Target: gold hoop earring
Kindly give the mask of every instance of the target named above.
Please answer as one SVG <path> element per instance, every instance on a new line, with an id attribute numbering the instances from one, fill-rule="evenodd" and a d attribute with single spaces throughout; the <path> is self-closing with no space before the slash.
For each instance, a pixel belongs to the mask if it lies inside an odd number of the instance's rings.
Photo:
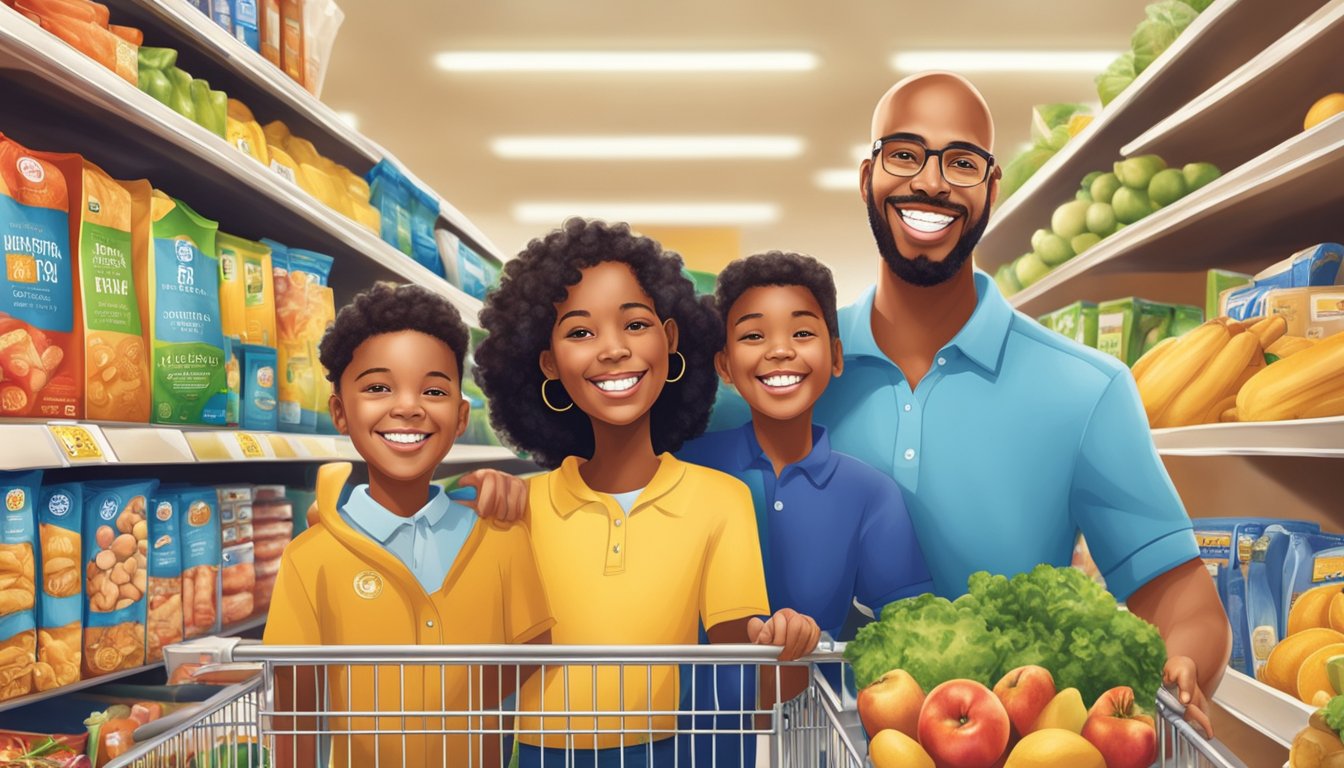
<path id="1" fill-rule="evenodd" d="M 683 354 L 679 351 L 674 351 L 673 354 L 680 358 L 682 363 L 682 367 L 678 375 L 674 378 L 667 379 L 667 383 L 675 383 L 681 380 L 686 372 L 687 366 L 687 362 Z"/>
<path id="2" fill-rule="evenodd" d="M 545 405 L 552 411 L 558 413 L 566 412 L 574 407 L 573 402 L 563 408 L 557 408 L 550 403 L 547 397 L 546 388 L 547 384 L 559 379 L 543 379 L 541 386 L 541 396 Z"/>

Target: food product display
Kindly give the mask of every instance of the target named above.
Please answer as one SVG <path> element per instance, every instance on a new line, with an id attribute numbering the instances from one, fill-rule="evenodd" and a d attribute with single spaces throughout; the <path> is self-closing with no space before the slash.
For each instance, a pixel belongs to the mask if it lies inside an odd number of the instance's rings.
<path id="1" fill-rule="evenodd" d="M 1158 58 L 1194 20 L 1196 16 L 1211 4 L 1211 0 L 1165 0 L 1145 7 L 1145 18 L 1135 29 L 1131 37 L 1131 49 L 1123 53 L 1102 73 L 1096 78 L 1097 91 L 1103 106 L 1109 103 L 1126 88 Z"/>
<path id="2" fill-rule="evenodd" d="M 182 591 L 182 539 L 178 496 L 170 492 L 160 492 L 153 501 L 153 511 L 149 518 L 149 602 L 147 612 L 147 661 L 153 662 L 163 659 L 163 647 L 183 640 L 184 618 Z"/>
<path id="3" fill-rule="evenodd" d="M 221 624 L 219 608 L 220 581 L 223 542 L 217 495 L 214 488 L 187 487 L 177 489 L 182 545 L 182 598 L 184 618 L 184 637 L 188 639 L 217 632 Z"/>
<path id="4" fill-rule="evenodd" d="M 159 483 L 151 480 L 121 483 L 88 483 L 84 489 L 84 529 L 89 533 L 83 539 L 87 604 L 84 616 L 83 675 L 90 677 L 145 664 L 148 572 L 148 508 Z"/>
<path id="5" fill-rule="evenodd" d="M 41 472 L 0 474 L 0 489 L 3 493 L 4 507 L 0 512 L 0 596 L 0 700 L 25 695 L 33 689 L 33 671 L 37 651 L 36 621 L 37 573 L 35 565 L 35 551 L 38 544 L 34 508 L 41 485 Z"/>
<path id="6" fill-rule="evenodd" d="M 84 581 L 80 564 L 83 559 L 82 533 L 84 522 L 83 487 L 79 482 L 42 485 L 37 507 L 38 537 L 42 567 L 42 587 L 38 594 L 38 629 L 37 660 L 34 667 L 33 680 L 35 689 L 41 691 L 76 682 L 81 678 Z"/>

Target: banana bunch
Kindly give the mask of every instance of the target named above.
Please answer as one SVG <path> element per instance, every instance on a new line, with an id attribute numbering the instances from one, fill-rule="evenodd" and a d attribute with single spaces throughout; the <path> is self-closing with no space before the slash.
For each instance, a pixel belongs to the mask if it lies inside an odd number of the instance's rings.
<path id="1" fill-rule="evenodd" d="M 1183 336 L 1163 340 L 1136 362 L 1132 369 L 1150 425 L 1154 428 L 1176 427 L 1233 420 L 1238 417 L 1238 396 L 1244 385 L 1267 369 L 1265 350 L 1279 341 L 1286 331 L 1287 321 L 1279 315 L 1268 318 L 1234 321 L 1221 317 L 1208 321 Z"/>
<path id="2" fill-rule="evenodd" d="M 1237 418 L 1241 421 L 1263 421 L 1317 418 L 1344 415 L 1344 333 L 1338 333 L 1325 339 L 1292 351 L 1287 359 L 1281 359 L 1250 378 L 1237 394 L 1236 401 Z"/>

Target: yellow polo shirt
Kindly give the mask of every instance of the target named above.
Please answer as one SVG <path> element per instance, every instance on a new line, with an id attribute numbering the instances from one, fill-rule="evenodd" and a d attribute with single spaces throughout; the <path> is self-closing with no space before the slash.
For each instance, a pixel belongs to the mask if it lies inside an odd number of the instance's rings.
<path id="1" fill-rule="evenodd" d="M 569 456 L 556 471 L 529 479 L 528 527 L 556 622 L 551 634 L 553 644 L 600 645 L 697 644 L 699 621 L 708 628 L 727 621 L 770 612 L 751 496 L 746 486 L 727 474 L 684 462 L 664 453 L 657 472 L 626 515 L 612 496 L 590 490 L 578 472 L 583 460 Z M 577 666 L 546 669 L 544 683 L 537 674 L 525 682 L 519 697 L 519 712 L 600 712 L 677 711 L 679 700 L 676 666 L 626 666 L 623 689 L 618 667 Z M 570 717 L 519 717 L 520 742 L 539 746 L 584 749 L 628 746 L 669 737 L 675 726 L 675 714 L 655 717 Z M 556 731 L 543 736 L 530 730 Z"/>
<path id="2" fill-rule="evenodd" d="M 395 556 L 345 522 L 329 500 L 319 503 L 319 521 L 285 548 L 269 611 L 263 642 L 274 645 L 416 645 L 526 643 L 554 625 L 526 527 L 499 528 L 478 520 L 437 592 L 427 594 L 412 572 Z M 328 711 L 475 711 L 483 706 L 481 668 L 449 665 L 377 665 L 352 667 L 333 662 L 327 666 Z M 402 765 L 498 765 L 499 736 L 401 735 L 406 730 L 498 729 L 498 722 L 478 719 L 386 717 L 331 718 L 327 726 L 333 731 L 378 730 L 379 734 L 332 737 L 333 765 Z"/>

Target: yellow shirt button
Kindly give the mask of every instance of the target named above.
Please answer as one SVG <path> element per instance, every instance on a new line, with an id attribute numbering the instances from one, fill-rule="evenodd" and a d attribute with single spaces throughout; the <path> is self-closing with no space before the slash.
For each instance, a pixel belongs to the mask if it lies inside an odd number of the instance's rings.
<path id="1" fill-rule="evenodd" d="M 613 553 L 618 554 L 620 553 L 620 544 L 618 543 L 613 546 Z"/>
<path id="2" fill-rule="evenodd" d="M 621 518 L 617 518 L 614 522 L 615 527 L 619 527 L 623 524 L 623 520 Z"/>
<path id="3" fill-rule="evenodd" d="M 427 620 L 426 622 L 426 626 L 430 628 L 434 628 L 434 621 L 432 620 Z"/>

